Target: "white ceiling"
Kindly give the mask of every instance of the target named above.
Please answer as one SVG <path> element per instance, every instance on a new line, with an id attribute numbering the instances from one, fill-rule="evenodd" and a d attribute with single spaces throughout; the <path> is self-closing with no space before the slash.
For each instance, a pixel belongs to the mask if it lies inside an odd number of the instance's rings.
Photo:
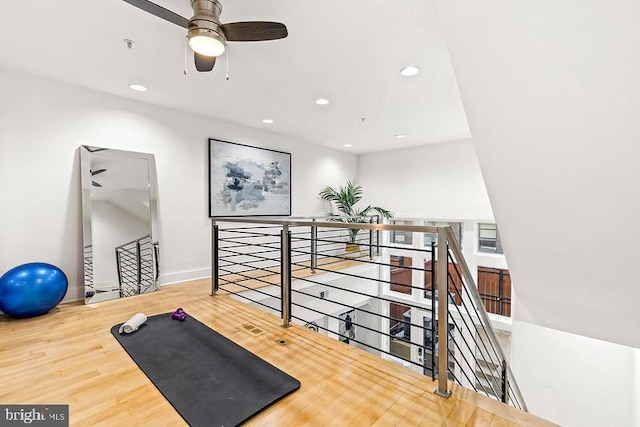
<path id="1" fill-rule="evenodd" d="M 228 55 L 219 58 L 213 73 L 199 73 L 194 70 L 191 51 L 188 60 L 188 76 L 184 75 L 186 30 L 118 0 L 32 0 L 5 2 L 0 7 L 0 66 L 149 103 L 204 115 L 356 153 L 363 153 L 468 138 L 469 130 L 445 43 L 440 34 L 432 2 L 428 0 L 405 0 L 394 2 L 377 0 L 321 1 L 282 0 L 223 0 L 222 22 L 261 20 L 283 22 L 288 27 L 289 37 L 283 40 L 253 43 L 230 43 L 229 81 L 225 79 Z M 188 18 L 192 15 L 189 0 L 156 0 L 159 4 Z M 423 72 L 413 77 L 401 77 L 398 70 L 409 64 L 418 65 Z M 126 86 L 132 82 L 142 83 L 150 88 L 146 93 L 135 93 Z M 313 102 L 321 96 L 332 102 L 323 108 Z M 135 40 L 134 49 L 127 49 L 124 39 Z M 276 123 L 268 125 L 262 123 L 263 118 L 272 118 Z M 395 134 L 406 134 L 408 138 L 396 139 Z"/>

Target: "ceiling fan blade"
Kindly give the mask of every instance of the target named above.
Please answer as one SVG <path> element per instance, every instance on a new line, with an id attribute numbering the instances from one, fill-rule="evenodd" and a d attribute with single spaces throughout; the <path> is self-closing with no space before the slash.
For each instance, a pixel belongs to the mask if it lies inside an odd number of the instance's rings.
<path id="1" fill-rule="evenodd" d="M 106 171 L 108 169 L 100 169 L 93 171 L 92 169 L 91 174 L 93 176 L 97 175 Z"/>
<path id="2" fill-rule="evenodd" d="M 283 23 L 258 21 L 251 21 L 249 22 L 243 22 L 227 23 L 220 26 L 225 35 L 227 41 L 261 41 L 281 39 L 287 37 L 288 33 L 286 26 Z"/>
<path id="3" fill-rule="evenodd" d="M 210 71 L 214 68 L 216 57 L 213 57 L 202 55 L 194 51 L 194 57 L 196 70 L 200 72 L 206 72 Z"/>
<path id="4" fill-rule="evenodd" d="M 102 187 L 102 185 L 94 181 L 92 181 L 92 186 L 97 187 Z"/>
<path id="5" fill-rule="evenodd" d="M 184 28 L 188 28 L 189 20 L 163 7 L 151 2 L 147 0 L 122 0 L 129 4 L 158 17 L 165 20 L 180 26 Z"/>

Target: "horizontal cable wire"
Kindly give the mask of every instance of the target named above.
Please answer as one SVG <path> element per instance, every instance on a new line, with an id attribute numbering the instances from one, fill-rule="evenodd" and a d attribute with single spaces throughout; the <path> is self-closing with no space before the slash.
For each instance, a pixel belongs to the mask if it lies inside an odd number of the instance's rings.
<path id="1" fill-rule="evenodd" d="M 459 315 L 463 322 L 467 330 L 471 331 L 476 337 L 476 326 L 477 325 L 473 324 L 474 328 L 472 330 L 469 326 L 467 321 L 465 317 L 460 310 L 460 306 L 455 305 Z M 495 392 L 492 383 L 488 377 L 485 371 L 489 367 L 484 367 L 480 364 L 476 365 L 480 368 L 481 373 L 485 378 L 494 392 Z M 471 347 L 467 342 L 462 333 L 461 337 L 467 347 L 473 354 L 477 356 L 476 347 Z M 484 340 L 481 339 L 477 341 L 473 340 L 476 345 L 478 341 L 481 342 L 486 351 L 490 358 L 489 361 L 495 364 L 489 353 Z M 467 313 L 467 316 L 469 316 L 469 312 L 463 299 L 462 298 L 463 307 Z M 459 292 L 456 285 L 456 292 L 459 296 Z M 455 318 L 451 317 L 455 325 Z M 484 355 L 481 351 L 481 354 L 484 360 Z M 480 379 L 476 374 L 473 375 L 477 378 Z M 498 358 L 498 362 L 497 365 L 501 363 Z M 501 394 L 497 393 L 494 395 L 498 396 Z M 462 330 L 463 329 L 458 326 L 458 329 Z"/>
<path id="2" fill-rule="evenodd" d="M 418 253 L 430 253 L 432 248 L 428 247 L 422 248 L 406 247 L 394 245 L 387 245 L 371 243 L 372 244 L 361 244 L 364 246 L 374 246 L 377 248 L 394 249 L 405 250 Z M 315 240 L 318 242 L 326 242 L 334 244 L 345 244 L 345 241 L 341 240 L 335 240 L 321 239 L 319 238 Z M 306 238 L 296 237 L 295 240 L 301 240 L 310 241 L 314 239 L 310 238 Z"/>
<path id="3" fill-rule="evenodd" d="M 462 368 L 462 364 L 456 359 L 456 355 L 452 352 L 450 352 L 452 358 L 458 366 L 460 366 L 463 374 L 469 383 L 473 387 L 474 391 L 478 392 L 478 389 L 476 387 L 475 381 L 471 381 L 464 368 L 463 370 Z M 459 346 L 455 339 L 453 339 L 454 343 L 454 344 L 460 353 L 466 365 L 469 369 L 473 371 L 474 369 L 468 361 L 464 354 L 462 350 Z"/>
<path id="4" fill-rule="evenodd" d="M 277 249 L 280 247 L 280 240 L 276 240 L 276 241 L 265 242 L 259 243 L 255 242 L 251 245 L 264 248 Z M 225 242 L 236 243 L 243 243 L 232 239 L 221 239 L 221 241 Z M 224 250 L 231 246 L 220 246 L 219 245 L 218 250 Z M 276 246 L 268 246 L 270 245 L 278 245 Z M 245 247 L 249 247 L 246 244 Z"/>
<path id="5" fill-rule="evenodd" d="M 470 347 L 460 327 L 457 323 L 454 317 L 450 317 L 454 325 L 460 332 L 460 336 L 464 343 L 467 349 L 472 350 L 472 354 L 475 354 L 474 348 Z M 481 366 L 480 371 L 484 376 L 488 383 L 490 388 L 495 392 L 493 388 L 492 383 L 487 376 Z M 464 354 L 457 341 L 453 340 L 456 347 L 460 350 L 461 354 Z M 469 366 L 469 368 L 473 370 L 475 379 L 480 379 L 475 372 L 478 370 Z M 483 389 L 486 392 L 482 383 L 480 383 Z M 465 324 L 467 327 L 466 322 L 463 317 L 463 321 Z M 494 395 L 499 396 L 499 394 L 497 393 Z M 476 368 L 480 365 L 476 364 Z"/>
<path id="6" fill-rule="evenodd" d="M 245 296 L 240 293 L 229 292 L 232 294 L 236 296 L 252 302 L 253 303 L 266 307 L 277 312 L 280 310 L 275 309 L 272 307 L 266 304 L 260 302 L 256 300 L 252 300 L 251 298 Z"/>
<path id="7" fill-rule="evenodd" d="M 377 261 L 368 260 L 355 258 L 351 257 L 342 257 L 334 255 L 326 255 L 322 253 L 317 253 L 318 257 L 324 256 L 335 257 L 363 264 L 368 264 L 381 266 L 396 267 L 400 269 L 403 269 L 415 271 L 431 272 L 431 270 L 419 267 L 407 266 L 401 266 L 389 263 L 385 263 Z M 299 254 L 312 255 L 312 252 L 308 252 L 300 250 L 291 251 Z"/>
<path id="8" fill-rule="evenodd" d="M 400 302 L 396 300 L 383 297 L 374 296 L 362 292 L 331 285 L 327 283 L 318 282 L 310 279 L 304 278 L 296 278 L 296 280 L 300 280 L 306 282 L 320 285 L 325 286 L 331 289 L 335 289 L 343 291 L 352 293 L 370 298 L 375 298 L 376 300 L 390 302 L 390 303 L 399 304 L 407 306 L 411 308 L 415 308 L 430 312 L 430 310 L 422 307 L 418 305 L 412 305 L 410 301 L 404 301 Z M 418 328 L 425 329 L 423 326 L 417 325 L 411 325 Z"/>
<path id="9" fill-rule="evenodd" d="M 256 277 L 246 276 L 240 273 L 236 273 L 235 272 L 231 273 L 231 274 L 240 276 L 246 278 L 246 280 L 256 280 L 256 281 L 267 284 L 267 285 L 280 287 L 280 285 L 279 284 L 275 284 L 261 279 L 261 277 L 265 277 L 266 276 Z M 226 282 L 230 284 L 234 283 L 238 283 L 227 279 L 223 276 L 221 276 L 218 278 L 226 281 Z M 221 267 L 220 270 L 227 272 L 230 272 L 227 270 L 223 270 Z M 246 288 L 252 290 L 256 290 L 258 289 Z M 245 280 L 240 280 L 242 281 L 237 281 L 240 282 L 244 282 Z M 238 285 L 241 286 L 246 287 L 243 285 Z"/>
<path id="10" fill-rule="evenodd" d="M 315 267 L 315 270 L 337 274 L 338 275 L 367 280 L 368 281 L 374 281 L 378 283 L 382 283 L 391 284 L 398 286 L 407 288 L 416 289 L 423 291 L 426 289 L 418 286 L 407 285 L 399 282 L 395 282 L 377 279 L 372 279 L 372 278 L 351 273 L 347 273 L 333 270 L 324 269 L 319 267 Z M 296 266 L 300 266 L 300 263 L 290 263 Z M 296 279 L 302 279 L 301 277 Z"/>
<path id="11" fill-rule="evenodd" d="M 398 321 L 396 322 L 401 323 L 404 325 L 414 326 L 418 328 L 425 329 L 424 326 L 417 325 L 413 325 L 408 322 L 368 310 L 362 308 L 358 308 L 345 303 L 339 302 L 328 298 L 324 298 L 298 290 L 292 290 L 292 292 L 315 298 L 321 300 L 329 302 L 354 310 L 384 319 Z M 393 335 L 374 329 L 368 327 L 362 326 L 364 328 L 375 332 L 392 338 L 397 338 Z M 312 311 L 316 311 L 303 305 L 298 303 L 292 302 L 292 304 Z M 317 311 L 315 312 L 322 313 Z"/>
<path id="12" fill-rule="evenodd" d="M 421 364 L 397 355 L 353 338 L 349 338 L 336 332 L 324 327 L 318 325 L 318 328 L 339 336 L 347 338 L 352 341 L 367 347 L 402 360 L 414 365 L 424 368 L 424 365 Z M 325 313 L 319 312 L 319 313 L 338 320 L 344 321 L 338 317 L 330 315 Z M 307 322 L 306 320 L 292 315 L 291 317 L 305 323 Z M 352 324 L 358 327 L 364 327 L 356 323 Z M 385 333 L 378 331 L 374 331 L 378 334 L 383 334 Z M 410 343 L 413 345 L 420 346 L 414 343 Z"/>
<path id="13" fill-rule="evenodd" d="M 474 301 L 469 291 L 465 285 L 464 287 L 464 281 L 458 268 L 458 266 L 453 260 L 451 253 L 448 253 L 448 258 L 452 263 L 458 277 L 463 284 L 463 288 L 465 291 L 469 301 Z M 503 363 L 500 356 L 492 341 L 489 338 L 489 343 L 499 363 L 498 364 Z M 475 304 L 471 304 L 481 326 L 486 330 L 486 326 L 483 324 L 482 319 Z M 486 354 L 493 363 L 493 357 L 489 351 L 484 343 L 485 340 L 480 340 L 483 344 L 483 346 L 487 353 Z M 455 287 L 456 291 L 460 297 L 462 301 L 466 300 L 459 294 L 459 292 L 456 285 Z M 465 304 L 465 309 L 469 314 L 470 312 Z"/>
<path id="14" fill-rule="evenodd" d="M 482 345 L 486 353 L 479 352 L 485 362 L 488 355 L 488 362 L 497 365 L 501 365 L 502 362 L 492 342 L 489 339 L 489 343 L 494 353 L 497 357 L 497 364 L 494 360 L 486 345 L 485 340 L 480 339 L 473 342 L 477 345 L 478 340 Z M 480 368 L 480 372 L 485 378 L 497 398 L 501 397 L 501 393 L 497 393 L 493 386 L 493 382 L 489 378 L 486 371 L 490 367 L 484 367 L 479 363 L 476 365 Z M 468 315 L 472 314 L 469 309 L 457 286 L 453 277 L 449 271 L 448 273 L 448 279 L 455 284 L 454 289 L 456 294 L 460 297 L 463 307 Z M 474 336 L 476 336 L 477 330 L 475 323 L 473 324 L 474 328 L 470 328 L 465 318 L 460 310 L 460 306 L 456 304 L 456 308 L 468 331 L 474 331 Z M 464 286 L 464 282 L 458 271 L 457 264 L 453 262 L 453 259 L 449 258 L 454 266 L 458 278 L 461 282 L 463 287 L 467 293 L 467 297 L 471 298 L 468 289 Z M 473 309 L 483 329 L 485 328 L 476 307 L 472 304 Z M 466 346 L 470 350 L 477 356 L 476 347 L 471 348 L 462 334 L 462 336 Z M 480 379 L 476 374 L 473 375 L 477 378 Z"/>
<path id="15" fill-rule="evenodd" d="M 258 289 L 254 289 L 234 282 L 230 282 L 226 281 L 228 282 L 220 286 L 232 285 L 236 285 L 240 287 L 244 288 L 247 290 L 255 291 L 263 295 L 271 297 L 278 301 L 282 300 L 276 296 L 263 292 Z M 240 294 L 245 291 L 236 292 L 224 289 L 222 289 L 229 293 L 235 295 L 242 296 L 246 299 L 250 300 L 254 302 L 259 303 L 259 300 L 255 300 Z"/>
<path id="16" fill-rule="evenodd" d="M 431 366 L 426 365 L 426 356 L 429 351 L 435 363 L 437 354 L 433 346 L 428 346 L 399 337 L 398 328 L 410 327 L 410 331 L 432 332 L 432 339 L 437 339 L 432 327 L 437 322 L 433 310 L 435 306 L 435 283 L 424 283 L 430 273 L 433 278 L 434 260 L 432 256 L 434 247 L 418 248 L 390 244 L 386 245 L 380 244 L 380 230 L 364 230 L 355 241 L 361 247 L 360 258 L 343 252 L 348 228 L 334 229 L 305 225 L 290 229 L 292 268 L 291 279 L 372 299 L 388 304 L 405 307 L 409 310 L 417 309 L 431 314 L 433 322 L 429 327 L 394 317 L 363 308 L 358 308 L 343 302 L 311 294 L 304 289 L 291 289 L 292 293 L 323 301 L 370 316 L 372 323 L 385 325 L 385 320 L 390 322 L 388 333 L 377 328 L 353 322 L 354 327 L 376 334 L 376 340 L 382 342 L 380 337 L 402 341 L 406 345 L 423 349 L 425 358 L 423 363 L 418 363 L 365 342 L 354 338 L 348 338 L 352 342 L 399 359 L 411 365 L 431 370 Z M 469 289 L 473 284 L 468 284 L 462 275 L 460 267 L 454 260 L 454 256 L 448 248 L 447 257 L 455 267 L 447 271 L 448 292 L 460 300 L 461 304 L 454 304 L 458 316 L 451 318 L 454 330 L 461 334 L 459 338 L 449 340 L 449 334 L 444 342 L 454 343 L 446 361 L 448 374 L 458 383 L 462 384 L 456 376 L 457 367 L 451 368 L 448 359 L 460 367 L 460 378 L 468 382 L 475 391 L 500 399 L 502 395 L 501 376 L 501 359 L 493 339 L 489 339 L 485 325 Z M 219 260 L 227 267 L 240 267 L 248 269 L 242 272 L 236 272 L 222 267 L 218 270 L 241 278 L 234 281 L 222 278 L 225 287 L 235 284 L 241 288 L 278 300 L 282 298 L 240 283 L 252 280 L 281 289 L 281 284 L 269 282 L 260 278 L 276 275 L 280 276 L 282 272 L 270 270 L 281 265 L 281 233 L 256 232 L 249 227 L 235 230 L 223 229 L 219 231 L 233 233 L 218 240 L 227 246 L 217 247 L 223 255 Z M 390 268 L 392 273 L 400 272 L 425 275 L 425 279 L 415 285 L 406 281 L 380 280 L 379 274 L 374 277 L 368 277 L 353 273 L 330 269 L 330 264 L 349 261 L 357 265 L 369 265 Z M 343 278 L 352 278 L 378 287 L 370 293 L 345 288 L 341 285 L 325 283 L 295 274 L 310 269 L 314 272 L 331 273 Z M 384 262 L 368 256 L 377 250 L 379 256 L 381 248 L 392 250 L 392 257 L 414 258 L 429 253 L 431 258 L 425 258 L 425 267 Z M 431 291 L 431 309 L 425 307 L 428 301 L 415 301 L 384 297 L 381 285 L 392 285 L 395 293 L 404 290 L 417 290 L 425 298 L 429 298 L 426 292 Z M 343 322 L 339 317 L 305 305 L 308 300 L 301 302 L 291 301 L 291 305 Z M 503 399 L 512 402 L 515 407 L 522 408 L 509 381 Z M 277 312 L 276 308 L 241 294 L 243 291 L 228 292 Z M 267 274 L 255 277 L 243 273 L 253 270 L 261 271 Z M 339 337 L 347 337 L 320 325 L 316 327 Z M 256 227 L 256 229 L 281 230 L 280 226 Z M 273 263 L 272 267 L 259 267 L 254 264 Z M 473 337 L 473 343 L 469 344 L 465 330 Z M 402 251 L 410 255 L 393 254 L 393 250 Z M 305 319 L 292 315 L 291 317 L 306 323 Z M 242 252 L 242 248 L 250 249 L 250 252 Z M 265 237 L 274 239 L 261 242 Z M 447 307 L 451 313 L 454 307 Z M 310 260 L 315 264 L 311 269 Z M 505 303 L 504 299 L 497 302 Z"/>

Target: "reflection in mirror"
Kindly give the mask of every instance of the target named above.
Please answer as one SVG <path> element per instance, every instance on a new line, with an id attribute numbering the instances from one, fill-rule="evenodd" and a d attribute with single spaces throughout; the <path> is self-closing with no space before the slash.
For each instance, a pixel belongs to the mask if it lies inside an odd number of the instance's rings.
<path id="1" fill-rule="evenodd" d="M 85 302 L 91 303 L 151 292 L 158 290 L 159 266 L 159 252 L 157 214 L 157 181 L 154 155 L 149 154 L 86 146 L 80 146 L 83 222 Z"/>

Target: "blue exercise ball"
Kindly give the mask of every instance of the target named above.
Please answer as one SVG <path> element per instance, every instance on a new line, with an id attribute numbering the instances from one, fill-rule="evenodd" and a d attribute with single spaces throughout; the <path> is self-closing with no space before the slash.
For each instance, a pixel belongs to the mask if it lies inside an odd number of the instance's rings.
<path id="1" fill-rule="evenodd" d="M 0 277 L 0 311 L 14 317 L 21 318 L 37 316 L 48 312 L 60 302 L 67 292 L 68 282 L 66 275 L 56 266 L 45 263 L 36 262 L 24 264 L 13 268 Z"/>

